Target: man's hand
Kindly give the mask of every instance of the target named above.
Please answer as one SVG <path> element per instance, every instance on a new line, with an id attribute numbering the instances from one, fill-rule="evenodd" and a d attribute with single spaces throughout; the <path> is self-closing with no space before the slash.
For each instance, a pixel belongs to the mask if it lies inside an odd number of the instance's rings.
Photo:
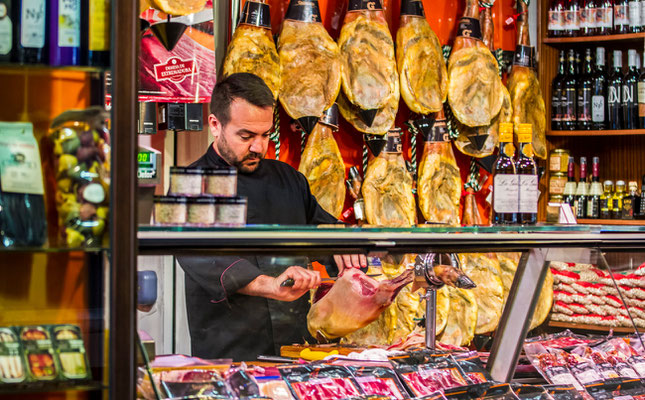
<path id="1" fill-rule="evenodd" d="M 238 291 L 238 293 L 253 296 L 259 296 L 277 300 L 290 302 L 298 299 L 310 290 L 319 286 L 321 281 L 319 272 L 315 271 L 311 271 L 298 266 L 291 266 L 276 278 L 274 278 L 264 275 L 258 277 L 246 286 Z M 281 286 L 282 282 L 290 278 L 294 280 L 293 286 L 289 287 Z"/>
<path id="2" fill-rule="evenodd" d="M 339 274 L 342 273 L 345 268 L 367 268 L 367 260 L 365 255 L 361 254 L 346 254 L 344 255 L 335 255 L 333 256 L 339 270 Z"/>

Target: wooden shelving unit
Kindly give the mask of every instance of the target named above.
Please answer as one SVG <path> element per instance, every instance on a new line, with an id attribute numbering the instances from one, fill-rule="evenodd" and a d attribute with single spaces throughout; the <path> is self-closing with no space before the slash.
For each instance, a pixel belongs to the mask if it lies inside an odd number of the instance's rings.
<path id="1" fill-rule="evenodd" d="M 595 136 L 599 137 L 608 136 L 614 136 L 637 135 L 645 135 L 645 129 L 632 129 L 628 130 L 572 130 L 574 131 L 566 130 L 547 130 L 547 136 L 560 136 L 564 137 L 571 136 L 578 136 L 582 137 Z"/>
<path id="2" fill-rule="evenodd" d="M 544 38 L 543 43 L 553 46 L 561 46 L 577 44 L 592 44 L 618 42 L 629 43 L 629 42 L 642 44 L 645 39 L 645 33 L 634 33 L 632 34 L 602 35 L 594 36 L 587 36 L 568 38 Z"/>
<path id="3" fill-rule="evenodd" d="M 645 220 L 628 220 L 606 219 L 578 219 L 578 224 L 601 225 L 611 225 L 634 226 L 638 226 L 645 225 Z"/>
<path id="4" fill-rule="evenodd" d="M 549 327 L 572 329 L 592 331 L 608 332 L 612 330 L 619 333 L 634 333 L 634 329 L 626 327 L 614 327 L 594 325 L 584 324 L 572 323 L 557 321 L 549 321 L 548 324 Z"/>

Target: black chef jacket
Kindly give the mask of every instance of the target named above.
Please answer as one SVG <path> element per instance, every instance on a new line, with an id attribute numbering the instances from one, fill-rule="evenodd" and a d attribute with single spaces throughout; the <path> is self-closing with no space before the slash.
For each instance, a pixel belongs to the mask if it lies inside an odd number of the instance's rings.
<path id="1" fill-rule="evenodd" d="M 288 265 L 277 266 L 274 258 L 259 256 L 179 256 L 178 260 L 185 272 L 187 311 L 193 355 L 204 358 L 231 358 L 237 361 L 253 360 L 260 354 L 277 354 L 280 345 L 301 342 L 308 337 L 305 321 L 308 304 L 307 295 L 296 301 L 287 303 L 259 297 L 243 295 L 235 293 L 260 275 L 278 276 Z M 294 225 L 338 223 L 337 219 L 322 209 L 311 192 L 306 177 L 287 164 L 276 160 L 262 159 L 257 170 L 250 174 L 238 174 L 238 195 L 248 198 L 247 224 L 273 224 Z M 210 168 L 228 165 L 210 145 L 208 152 L 190 166 Z"/>

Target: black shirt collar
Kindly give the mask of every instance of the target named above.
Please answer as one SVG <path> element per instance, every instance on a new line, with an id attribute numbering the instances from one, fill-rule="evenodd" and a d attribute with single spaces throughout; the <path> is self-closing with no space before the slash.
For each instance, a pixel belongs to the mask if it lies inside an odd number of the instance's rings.
<path id="1" fill-rule="evenodd" d="M 230 167 L 230 165 L 217 153 L 212 144 L 208 147 L 205 157 L 210 168 L 211 167 Z"/>

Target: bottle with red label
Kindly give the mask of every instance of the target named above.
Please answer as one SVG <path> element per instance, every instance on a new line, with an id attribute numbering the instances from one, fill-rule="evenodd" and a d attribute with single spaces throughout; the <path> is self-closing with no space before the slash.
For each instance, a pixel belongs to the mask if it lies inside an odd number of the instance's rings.
<path id="1" fill-rule="evenodd" d="M 592 36 L 596 34 L 597 18 L 597 5 L 596 0 L 584 0 L 581 5 L 580 14 L 580 34 L 583 36 Z"/>
<path id="2" fill-rule="evenodd" d="M 612 0 L 596 0 L 597 9 L 596 12 L 596 35 L 610 35 L 613 31 L 613 9 Z"/>
<path id="3" fill-rule="evenodd" d="M 629 0 L 615 0 L 614 7 L 614 25 L 613 34 L 625 34 L 630 32 L 629 19 Z"/>
<path id="4" fill-rule="evenodd" d="M 548 13 L 548 37 L 562 37 L 564 33 L 564 27 L 565 23 L 564 20 L 565 16 L 566 4 L 565 0 L 551 0 L 551 1 Z"/>
<path id="5" fill-rule="evenodd" d="M 566 6 L 564 24 L 564 37 L 575 37 L 579 35 L 580 31 L 580 0 L 568 0 Z"/>

